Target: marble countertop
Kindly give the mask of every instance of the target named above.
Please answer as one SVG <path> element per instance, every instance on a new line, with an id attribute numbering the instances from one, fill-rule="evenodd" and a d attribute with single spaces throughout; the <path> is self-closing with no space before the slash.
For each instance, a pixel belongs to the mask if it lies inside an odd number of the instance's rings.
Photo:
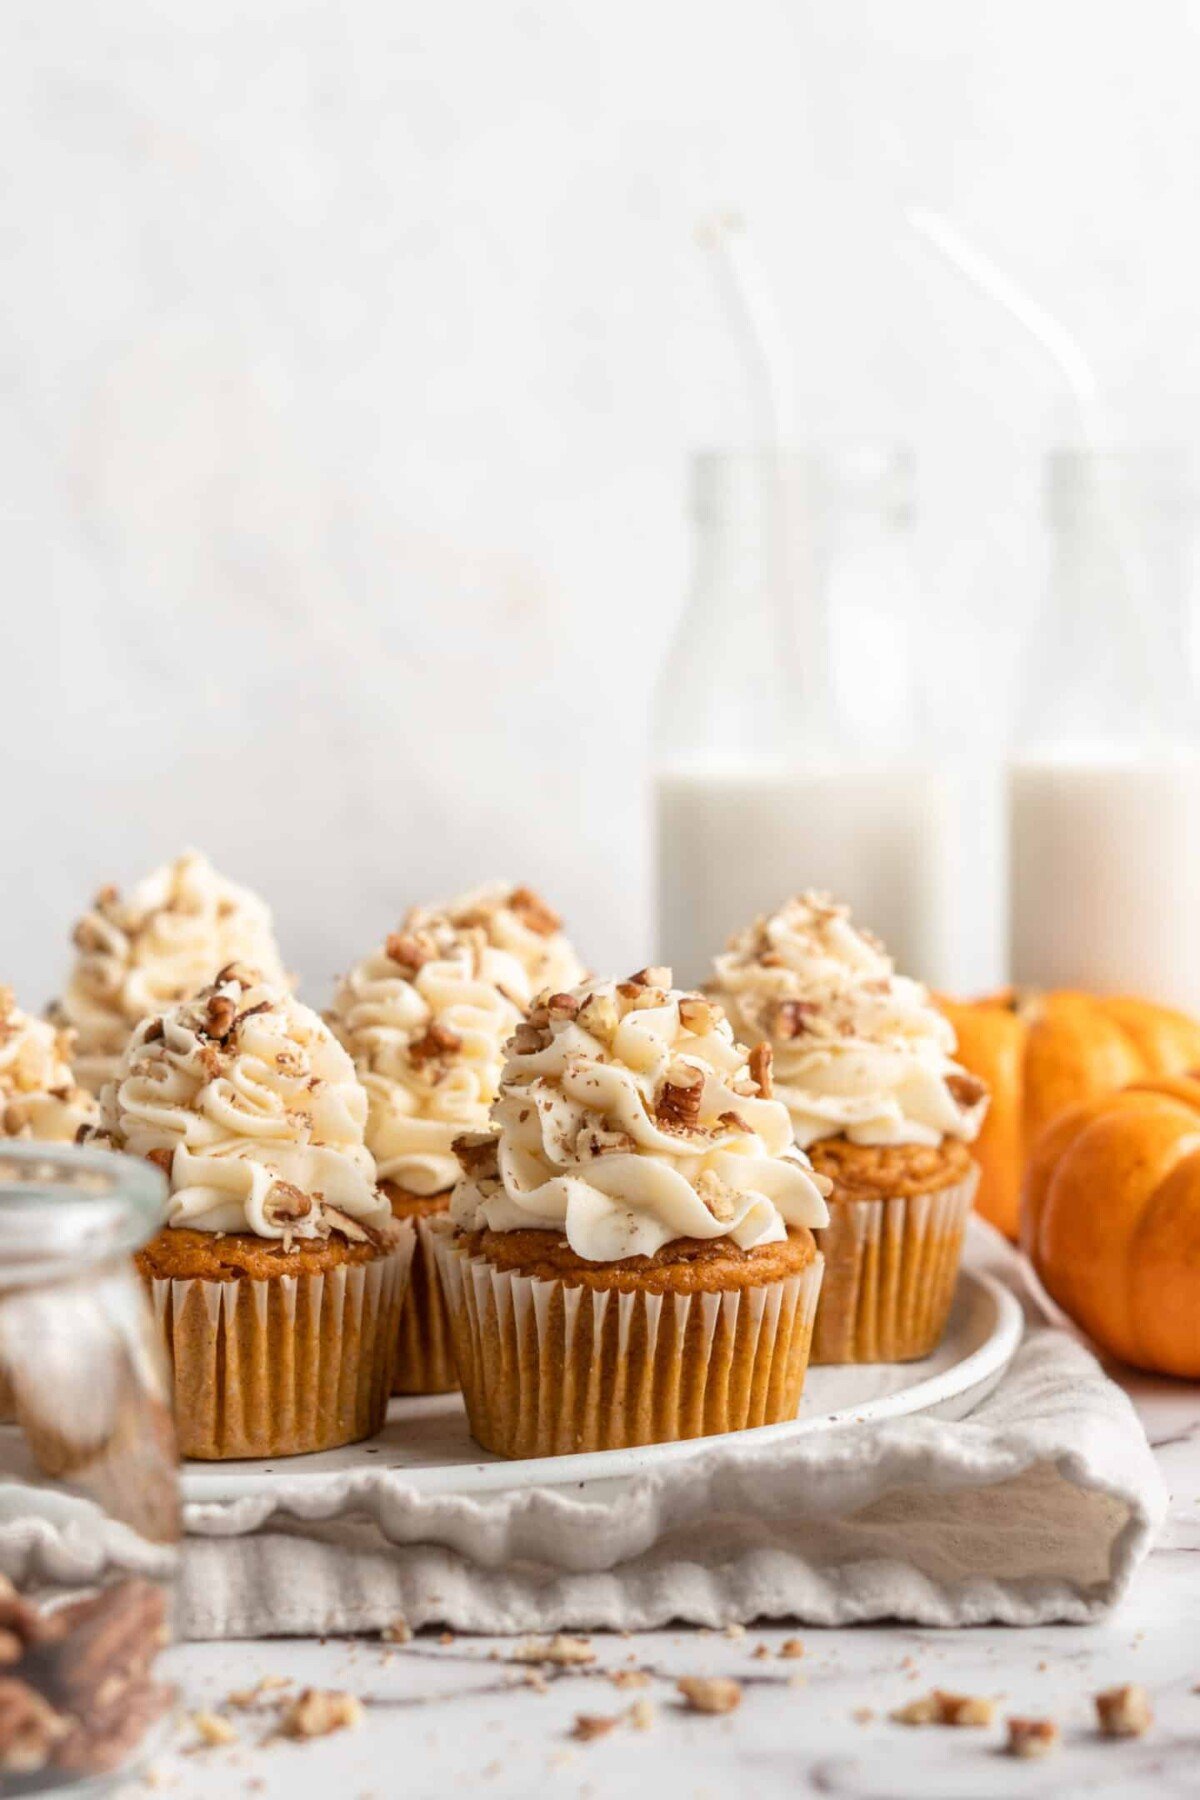
<path id="1" fill-rule="evenodd" d="M 168 1748 L 128 1791 L 174 1793 L 196 1800 L 241 1794 L 301 1800 L 334 1794 L 349 1800 L 382 1800 L 389 1795 L 599 1796 L 651 1791 L 698 1800 L 737 1793 L 846 1795 L 861 1800 L 982 1800 L 1024 1794 L 1196 1795 L 1200 1783 L 1200 1388 L 1132 1380 L 1129 1384 L 1173 1494 L 1169 1521 L 1124 1603 L 1107 1621 L 1096 1626 L 938 1631 L 902 1627 L 819 1630 L 775 1625 L 736 1636 L 687 1629 L 591 1639 L 596 1661 L 583 1669 L 548 1667 L 532 1686 L 509 1640 L 421 1635 L 402 1647 L 369 1639 L 193 1644 L 168 1653 L 183 1711 Z M 317 1741 L 268 1743 L 275 1711 L 231 1711 L 226 1696 L 266 1677 L 351 1692 L 365 1705 L 360 1726 Z M 935 1687 L 997 1699 L 996 1724 L 986 1729 L 911 1728 L 891 1722 L 888 1712 Z M 1156 1721 L 1144 1738 L 1116 1741 L 1099 1738 L 1094 1728 L 1093 1693 L 1122 1682 L 1141 1682 L 1151 1695 Z M 1062 1746 L 1042 1761 L 1015 1761 L 1000 1752 L 1007 1713 L 1054 1717 L 1062 1730 Z M 734 1676 L 744 1687 L 740 1707 L 724 1717 L 685 1712 L 674 1683 L 688 1674 Z M 205 1707 L 225 1714 L 239 1734 L 235 1745 L 199 1748 L 188 1714 Z M 647 1701 L 652 1715 L 640 1730 L 628 1716 L 589 1742 L 571 1736 L 577 1715 L 626 1715 L 636 1701 Z M 647 1672 L 644 1685 L 617 1685 L 610 1676 L 621 1669 Z M 800 1637 L 803 1656 L 779 1657 L 782 1642 Z"/>

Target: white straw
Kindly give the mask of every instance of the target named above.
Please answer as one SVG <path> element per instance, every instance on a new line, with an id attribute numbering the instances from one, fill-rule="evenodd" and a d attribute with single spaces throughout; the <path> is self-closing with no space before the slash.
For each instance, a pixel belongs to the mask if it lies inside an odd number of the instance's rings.
<path id="1" fill-rule="evenodd" d="M 720 302 L 740 357 L 759 447 L 775 451 L 795 441 L 794 367 L 789 338 L 783 326 L 770 285 L 752 247 L 741 216 L 724 212 L 702 222 L 696 231 L 697 241 L 707 255 Z"/>
<path id="2" fill-rule="evenodd" d="M 925 238 L 972 284 L 1008 312 L 1041 346 L 1057 366 L 1075 400 L 1088 447 L 1096 451 L 1111 445 L 1098 379 L 1081 346 L 1065 326 L 938 212 L 922 207 L 909 208 L 906 215 L 910 225 Z"/>

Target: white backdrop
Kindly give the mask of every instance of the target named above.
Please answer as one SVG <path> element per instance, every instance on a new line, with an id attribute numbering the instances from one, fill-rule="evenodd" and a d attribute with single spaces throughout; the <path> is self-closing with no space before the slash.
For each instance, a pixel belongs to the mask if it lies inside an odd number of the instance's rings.
<path id="1" fill-rule="evenodd" d="M 1071 422 L 1052 370 L 903 232 L 904 205 L 939 206 L 1061 313 L 1086 341 L 1134 436 L 1186 432 L 1198 370 L 1195 174 L 1200 161 L 1200 10 L 1184 1 L 963 0 L 524 0 L 107 0 L 10 0 L 0 16 L 0 150 L 6 170 L 0 315 L 5 829 L 0 971 L 34 1005 L 57 985 L 70 918 L 101 879 L 128 880 L 190 841 L 272 898 L 287 952 L 315 992 L 410 902 L 502 872 L 545 888 L 597 965 L 646 960 L 649 899 L 645 740 L 647 696 L 686 582 L 684 460 L 691 446 L 743 436 L 736 372 L 692 234 L 700 215 L 733 206 L 747 217 L 794 334 L 802 415 L 811 431 L 909 437 L 920 451 L 923 635 L 962 754 L 992 752 L 1006 724 L 1006 670 L 1037 609 L 1039 455 Z M 994 973 L 986 930 L 970 979 Z"/>

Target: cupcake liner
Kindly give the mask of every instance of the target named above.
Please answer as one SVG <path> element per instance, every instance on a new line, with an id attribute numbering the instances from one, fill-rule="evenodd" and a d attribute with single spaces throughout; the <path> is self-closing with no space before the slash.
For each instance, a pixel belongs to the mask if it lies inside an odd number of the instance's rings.
<path id="1" fill-rule="evenodd" d="M 912 1197 L 829 1201 L 830 1224 L 814 1233 L 827 1264 L 816 1320 L 811 1358 L 813 1365 L 912 1361 L 928 1356 L 941 1340 L 954 1295 L 965 1226 L 979 1178 L 975 1167 L 967 1179 L 946 1188 Z"/>
<path id="2" fill-rule="evenodd" d="M 408 1292 L 400 1317 L 398 1347 L 392 1393 L 408 1395 L 454 1391 L 459 1385 L 454 1356 L 451 1323 L 445 1302 L 434 1242 L 433 1217 L 415 1220 L 416 1247 L 412 1262 Z"/>
<path id="3" fill-rule="evenodd" d="M 369 1437 L 383 1427 L 389 1398 L 401 1308 L 416 1238 L 408 1227 L 395 1248 L 369 1262 L 340 1264 L 324 1272 L 259 1279 L 150 1278 L 148 1283 L 156 1319 L 172 1363 L 176 1425 L 181 1455 L 205 1460 L 278 1457 L 328 1449 Z"/>
<path id="4" fill-rule="evenodd" d="M 453 1330 L 457 1364 L 472 1434 L 485 1448 L 510 1457 L 546 1456 L 679 1440 L 777 1422 L 795 1417 L 805 1376 L 822 1269 L 821 1257 L 799 1274 L 744 1290 L 689 1295 L 601 1290 L 497 1270 L 482 1257 L 468 1255 L 444 1224 L 433 1235 Z"/>

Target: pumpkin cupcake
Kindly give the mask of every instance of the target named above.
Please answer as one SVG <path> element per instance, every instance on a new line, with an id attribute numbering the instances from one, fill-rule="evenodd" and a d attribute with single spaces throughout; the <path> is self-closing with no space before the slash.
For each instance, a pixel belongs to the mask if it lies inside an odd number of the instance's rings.
<path id="1" fill-rule="evenodd" d="M 49 1142 L 70 1142 L 96 1118 L 96 1102 L 91 1094 L 77 1084 L 72 1068 L 73 1034 L 18 1009 L 11 989 L 0 986 L 0 1139 L 31 1139 Z"/>
<path id="2" fill-rule="evenodd" d="M 484 1126 L 499 1087 L 506 1043 L 539 991 L 572 987 L 584 973 L 579 959 L 560 929 L 560 920 L 530 889 L 494 884 L 437 909 L 413 908 L 380 950 L 367 957 L 339 984 L 327 1021 L 351 1056 L 370 1101 L 365 1140 L 376 1160 L 381 1187 L 398 1218 L 413 1221 L 418 1238 L 408 1298 L 402 1314 L 394 1391 L 409 1394 L 447 1391 L 457 1386 L 451 1338 L 430 1231 L 430 1221 L 446 1211 L 460 1168 L 451 1146 L 459 1133 Z"/>
<path id="3" fill-rule="evenodd" d="M 170 1181 L 165 1226 L 137 1256 L 173 1368 L 176 1422 L 182 1454 L 200 1458 L 276 1457 L 331 1448 L 372 1435 L 385 1421 L 399 1317 L 412 1251 L 412 1231 L 394 1222 L 363 1138 L 368 1101 L 346 1053 L 316 1014 L 254 973 L 231 966 L 201 993 L 138 1026 L 102 1099 L 98 1140 L 158 1164 Z"/>
<path id="4" fill-rule="evenodd" d="M 775 1091 L 790 1113 L 797 1144 L 809 1151 L 814 1167 L 832 1181 L 829 1226 L 817 1234 L 827 1265 L 813 1342 L 813 1363 L 900 1361 L 925 1357 L 940 1341 L 952 1302 L 965 1224 L 979 1176 L 967 1145 L 977 1136 L 988 1103 L 985 1086 L 954 1062 L 955 1033 L 920 983 L 898 975 L 878 939 L 853 925 L 847 908 L 805 893 L 736 936 L 716 962 L 711 992 L 727 1007 L 737 1032 L 772 1049 Z"/>
<path id="5" fill-rule="evenodd" d="M 672 989 L 669 969 L 649 969 L 625 983 L 588 982 L 539 1002 L 511 1040 L 489 1132 L 466 1134 L 456 1146 L 464 1172 L 436 1241 L 471 1430 L 482 1445 L 503 1455 L 529 1457 L 683 1439 L 790 1419 L 800 1402 L 822 1265 L 810 1228 L 826 1222 L 821 1182 L 794 1144 L 786 1108 L 764 1095 L 766 1052 L 746 1056 L 718 1005 Z"/>
<path id="6" fill-rule="evenodd" d="M 257 970 L 272 985 L 289 986 L 276 944 L 269 909 L 258 896 L 222 878 L 203 855 L 189 850 L 137 884 L 125 898 L 114 886 L 103 887 L 72 933 L 77 955 L 66 989 L 49 1010 L 53 1023 L 73 1029 L 76 1039 L 75 1078 L 94 1095 L 111 1079 L 136 1025 L 197 992 L 233 961 Z"/>

